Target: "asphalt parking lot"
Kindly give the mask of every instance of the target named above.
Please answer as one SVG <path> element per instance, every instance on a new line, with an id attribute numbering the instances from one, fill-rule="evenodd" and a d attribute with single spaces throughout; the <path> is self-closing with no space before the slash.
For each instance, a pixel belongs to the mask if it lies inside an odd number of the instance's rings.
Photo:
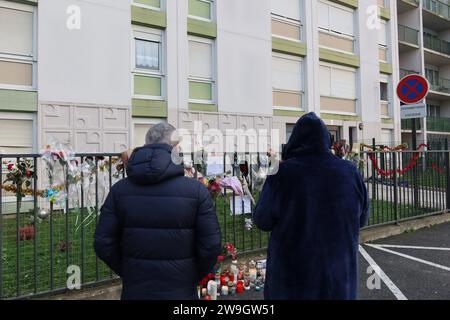
<path id="1" fill-rule="evenodd" d="M 370 300 L 392 300 L 397 299 L 420 300 L 450 300 L 450 222 L 428 228 L 364 244 L 360 247 L 360 275 L 359 298 Z M 378 265 L 382 280 L 380 289 L 368 289 L 367 280 L 370 275 L 366 272 L 369 265 L 368 260 Z"/>
<path id="2" fill-rule="evenodd" d="M 360 245 L 359 266 L 359 286 L 358 299 L 363 300 L 450 300 L 450 222 L 428 228 L 391 237 Z M 263 300 L 263 292 L 250 291 L 241 295 L 233 297 L 232 296 L 222 297 L 223 300 Z"/>

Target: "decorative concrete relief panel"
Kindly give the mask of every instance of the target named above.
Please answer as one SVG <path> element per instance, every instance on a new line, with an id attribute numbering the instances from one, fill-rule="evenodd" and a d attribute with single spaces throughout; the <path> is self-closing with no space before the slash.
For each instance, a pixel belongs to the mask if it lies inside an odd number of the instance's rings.
<path id="1" fill-rule="evenodd" d="M 121 152 L 129 147 L 130 127 L 130 111 L 128 108 L 94 105 L 67 105 L 41 102 L 39 106 L 39 142 L 40 147 L 45 146 L 50 140 L 53 137 L 63 142 L 70 144 L 76 152 L 80 153 L 87 152 Z"/>
<path id="2" fill-rule="evenodd" d="M 41 121 L 46 124 L 47 127 L 52 128 L 63 128 L 67 129 L 71 127 L 71 107 L 67 105 L 57 105 L 51 104 L 53 105 L 46 105 L 42 108 L 41 117 Z"/>
<path id="3" fill-rule="evenodd" d="M 226 129 L 233 129 L 237 128 L 237 117 L 236 115 L 228 114 L 219 114 L 219 118 L 220 128 L 222 131 L 226 131 Z"/>
<path id="4" fill-rule="evenodd" d="M 101 128 L 101 116 L 100 118 L 101 109 L 97 108 L 87 107 L 76 107 L 73 109 L 74 115 L 74 123 L 75 129 L 87 130 L 92 129 L 96 129 Z"/>
<path id="5" fill-rule="evenodd" d="M 203 130 L 215 129 L 215 130 L 219 129 L 219 121 L 218 116 L 216 113 L 212 114 L 208 113 L 203 113 L 199 115 L 202 122 L 203 128 Z"/>
<path id="6" fill-rule="evenodd" d="M 83 150 L 80 152 L 101 152 L 102 142 L 102 138 L 100 133 L 95 131 L 88 132 L 76 131 L 75 134 L 75 138 L 73 144 L 72 144 L 75 150 Z"/>
<path id="7" fill-rule="evenodd" d="M 255 116 L 254 119 L 254 128 L 258 130 L 263 129 L 270 130 L 270 122 L 271 122 L 269 117 L 259 116 Z"/>
<path id="8" fill-rule="evenodd" d="M 238 128 L 236 129 L 244 129 L 242 130 L 254 129 L 254 117 L 252 116 L 239 116 L 238 119 Z"/>
<path id="9" fill-rule="evenodd" d="M 103 128 L 106 129 L 117 129 L 128 130 L 129 127 L 128 114 L 129 111 L 127 109 L 109 108 L 104 108 L 103 111 Z"/>
<path id="10" fill-rule="evenodd" d="M 103 136 L 104 146 L 105 150 L 110 150 L 110 152 L 121 152 L 124 150 L 128 149 L 128 142 L 129 136 L 128 132 L 118 133 L 120 132 L 104 132 Z"/>
<path id="11" fill-rule="evenodd" d="M 179 117 L 179 128 L 182 129 L 193 130 L 194 128 L 194 122 L 200 120 L 199 114 L 198 113 L 190 112 L 180 112 Z"/>
<path id="12" fill-rule="evenodd" d="M 64 144 L 71 144 L 71 135 L 69 131 L 64 132 L 62 131 L 45 131 L 42 135 L 42 139 L 43 143 L 40 146 L 39 151 L 42 151 L 47 143 L 50 143 L 52 139 L 57 139 L 55 140 L 59 141 Z"/>

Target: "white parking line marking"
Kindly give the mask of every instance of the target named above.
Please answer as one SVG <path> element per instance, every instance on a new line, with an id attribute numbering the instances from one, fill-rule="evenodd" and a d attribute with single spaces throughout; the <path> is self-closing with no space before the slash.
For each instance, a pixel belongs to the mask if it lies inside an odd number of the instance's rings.
<path id="1" fill-rule="evenodd" d="M 425 264 L 448 271 L 450 272 L 450 267 L 445 266 L 441 265 L 425 260 L 421 259 L 408 255 L 391 250 L 382 247 L 377 245 L 370 244 L 366 244 L 367 246 L 383 251 L 409 259 L 418 262 Z"/>
<path id="2" fill-rule="evenodd" d="M 404 294 L 401 291 L 384 272 L 361 245 L 359 245 L 359 251 L 361 254 L 381 279 L 398 300 L 408 300 Z"/>
<path id="3" fill-rule="evenodd" d="M 398 245 L 380 244 L 376 244 L 376 246 L 387 248 L 395 248 L 414 249 L 433 250 L 446 251 L 450 251 L 450 248 L 440 247 L 433 247 L 415 246 Z"/>

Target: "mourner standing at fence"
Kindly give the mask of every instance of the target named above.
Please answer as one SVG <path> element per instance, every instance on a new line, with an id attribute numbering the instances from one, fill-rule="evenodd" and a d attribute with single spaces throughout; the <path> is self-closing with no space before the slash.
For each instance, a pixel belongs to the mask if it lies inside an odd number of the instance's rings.
<path id="1" fill-rule="evenodd" d="M 173 140 L 174 126 L 162 123 L 151 127 L 146 136 L 146 145 L 133 151 L 127 166 L 127 178 L 116 183 L 112 188 L 102 208 L 99 222 L 95 234 L 95 249 L 98 256 L 116 273 L 122 278 L 123 287 L 122 299 L 197 299 L 197 282 L 210 272 L 221 250 L 221 239 L 220 230 L 214 206 L 207 189 L 196 180 L 184 177 L 184 167 L 172 162 L 171 151 L 179 142 Z"/>
<path id="2" fill-rule="evenodd" d="M 351 162 L 340 159 L 330 152 L 331 142 L 329 133 L 323 121 L 313 113 L 308 113 L 299 119 L 283 152 L 283 160 L 276 175 L 268 176 L 254 214 L 254 221 L 259 228 L 271 232 L 268 254 L 266 283 L 264 291 L 266 299 L 355 299 L 357 294 L 358 260 L 358 247 L 359 229 L 367 223 L 368 215 L 368 201 L 366 188 L 357 169 Z"/>

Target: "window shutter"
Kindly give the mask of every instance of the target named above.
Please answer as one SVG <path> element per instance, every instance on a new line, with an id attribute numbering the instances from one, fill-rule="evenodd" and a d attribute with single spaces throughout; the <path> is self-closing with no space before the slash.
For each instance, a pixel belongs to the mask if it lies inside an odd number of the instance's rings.
<path id="1" fill-rule="evenodd" d="M 318 23 L 320 28 L 323 28 L 328 30 L 330 28 L 329 17 L 329 12 L 330 6 L 324 3 L 319 1 L 317 11 L 318 9 Z"/>
<path id="2" fill-rule="evenodd" d="M 4 53 L 31 56 L 33 55 L 33 13 L 31 12 L 0 7 L 0 52 Z"/>
<path id="3" fill-rule="evenodd" d="M 332 84 L 331 89 L 332 87 L 332 95 L 336 97 L 347 98 L 351 99 L 356 97 L 356 76 L 355 72 L 339 69 L 333 69 L 332 74 L 331 82 Z"/>
<path id="4" fill-rule="evenodd" d="M 386 24 L 381 22 L 378 24 L 380 25 L 380 29 L 378 30 L 379 44 L 385 46 L 387 45 L 387 31 Z"/>
<path id="5" fill-rule="evenodd" d="M 272 13 L 295 20 L 300 21 L 300 11 L 301 13 L 300 2 L 302 0 L 271 0 Z"/>
<path id="6" fill-rule="evenodd" d="M 191 77 L 195 77 L 208 79 L 212 79 L 212 46 L 211 44 L 194 41 L 190 40 L 189 43 L 189 74 Z"/>
<path id="7" fill-rule="evenodd" d="M 285 90 L 298 91 L 302 91 L 301 61 L 283 58 L 274 56 L 272 59 L 273 81 L 273 88 L 278 89 Z"/>
<path id="8" fill-rule="evenodd" d="M 354 34 L 354 21 L 353 12 L 332 6 L 330 6 L 330 21 L 332 30 L 343 34 L 353 36 Z"/>
<path id="9" fill-rule="evenodd" d="M 0 152 L 5 151 L 9 153 L 14 152 L 20 153 L 23 152 L 31 152 L 33 145 L 33 120 L 0 119 Z"/>
<path id="10" fill-rule="evenodd" d="M 320 86 L 320 95 L 323 96 L 331 96 L 331 68 L 327 66 L 320 66 L 320 72 L 319 76 Z"/>

